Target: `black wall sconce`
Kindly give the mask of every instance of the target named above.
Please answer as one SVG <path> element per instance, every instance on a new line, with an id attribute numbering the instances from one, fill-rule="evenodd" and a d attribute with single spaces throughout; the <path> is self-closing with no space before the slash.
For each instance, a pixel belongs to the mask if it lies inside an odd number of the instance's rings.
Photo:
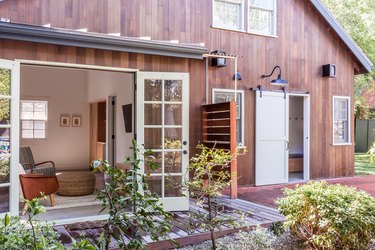
<path id="1" fill-rule="evenodd" d="M 211 66 L 216 67 L 226 67 L 227 65 L 227 59 L 225 58 L 212 58 L 211 61 Z M 209 54 L 218 55 L 226 56 L 226 52 L 217 50 L 213 51 Z"/>
<path id="2" fill-rule="evenodd" d="M 337 74 L 336 73 L 336 65 L 334 64 L 326 64 L 328 65 L 323 65 L 322 68 L 322 76 L 325 77 L 335 78 Z"/>
<path id="3" fill-rule="evenodd" d="M 274 85 L 285 86 L 289 83 L 287 82 L 289 81 L 282 79 L 281 74 L 281 70 L 280 66 L 275 66 L 272 71 L 269 75 L 264 74 L 261 76 L 263 80 L 265 78 L 271 77 L 276 69 L 279 69 L 279 73 L 277 79 L 271 80 L 270 84 Z"/>

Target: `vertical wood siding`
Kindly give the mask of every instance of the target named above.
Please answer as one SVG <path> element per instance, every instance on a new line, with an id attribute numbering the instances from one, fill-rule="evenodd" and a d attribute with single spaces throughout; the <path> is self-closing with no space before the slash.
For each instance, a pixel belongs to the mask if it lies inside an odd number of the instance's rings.
<path id="1" fill-rule="evenodd" d="M 351 52 L 346 49 L 326 23 L 306 0 L 278 0 L 277 13 L 277 39 L 244 33 L 211 28 L 212 22 L 212 0 L 48 0 L 6 0 L 0 3 L 0 17 L 10 18 L 12 22 L 26 23 L 40 25 L 50 23 L 52 27 L 75 29 L 87 28 L 89 32 L 110 33 L 120 33 L 125 36 L 148 36 L 156 40 L 178 40 L 182 43 L 191 43 L 204 42 L 209 51 L 219 49 L 238 56 L 238 70 L 243 76 L 238 88 L 245 90 L 245 143 L 249 150 L 248 155 L 238 158 L 240 185 L 254 184 L 254 146 L 255 106 L 254 93 L 247 90 L 260 84 L 267 88 L 276 88 L 260 78 L 260 74 L 267 73 L 277 64 L 283 68 L 283 77 L 289 81 L 289 89 L 307 91 L 311 94 L 311 178 L 350 176 L 354 174 L 354 146 L 332 146 L 332 95 L 351 96 L 351 141 L 354 142 L 353 92 L 354 62 Z M 135 54 L 22 42 L 0 40 L 0 57 L 8 59 L 27 59 L 134 68 L 149 71 L 163 71 L 190 72 L 190 143 L 192 152 L 197 142 L 201 140 L 201 127 L 200 106 L 205 103 L 205 65 L 203 61 Z M 209 68 L 209 79 L 210 88 L 234 88 L 233 74 L 234 64 L 230 62 L 227 68 Z M 329 79 L 320 77 L 321 65 L 334 62 L 337 66 L 337 78 Z"/>

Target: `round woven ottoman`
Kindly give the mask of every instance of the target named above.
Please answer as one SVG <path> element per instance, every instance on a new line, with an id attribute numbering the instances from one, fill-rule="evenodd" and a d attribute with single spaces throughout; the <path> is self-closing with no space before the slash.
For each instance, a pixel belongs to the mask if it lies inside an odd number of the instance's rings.
<path id="1" fill-rule="evenodd" d="M 94 174 L 90 172 L 63 172 L 65 173 L 57 174 L 57 178 L 59 186 L 57 193 L 62 196 L 80 196 L 92 194 L 94 192 L 95 188 L 96 179 Z"/>

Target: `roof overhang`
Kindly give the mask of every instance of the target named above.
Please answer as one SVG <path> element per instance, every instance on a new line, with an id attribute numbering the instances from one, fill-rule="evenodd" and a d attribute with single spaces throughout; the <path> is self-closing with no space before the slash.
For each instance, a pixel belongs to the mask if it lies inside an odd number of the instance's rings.
<path id="1" fill-rule="evenodd" d="M 336 20 L 325 6 L 320 0 L 310 0 L 310 1 L 315 8 L 329 24 L 331 27 L 343 42 L 351 51 L 360 64 L 362 69 L 360 73 L 368 73 L 372 71 L 374 66 L 372 62 L 370 60 L 363 52 L 344 29 L 340 23 Z"/>
<path id="2" fill-rule="evenodd" d="M 194 59 L 203 59 L 203 54 L 207 53 L 207 48 L 201 46 L 171 43 L 173 42 L 149 40 L 104 34 L 63 29 L 53 28 L 24 24 L 0 22 L 0 38 L 13 40 L 33 42 L 78 47 L 98 49 L 135 53 L 175 57 Z"/>

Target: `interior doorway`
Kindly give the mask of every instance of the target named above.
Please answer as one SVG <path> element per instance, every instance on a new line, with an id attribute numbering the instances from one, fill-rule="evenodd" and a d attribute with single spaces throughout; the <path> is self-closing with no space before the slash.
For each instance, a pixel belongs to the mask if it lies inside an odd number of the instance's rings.
<path id="1" fill-rule="evenodd" d="M 54 196 L 54 204 L 47 200 L 40 201 L 48 211 L 38 219 L 55 221 L 59 224 L 73 221 L 97 219 L 106 217 L 105 213 L 98 216 L 101 206 L 100 202 L 96 200 L 97 190 L 101 190 L 104 186 L 104 173 L 91 173 L 90 164 L 92 160 L 111 160 L 108 158 L 118 156 L 115 162 L 122 161 L 124 157 L 133 154 L 129 147 L 134 136 L 133 132 L 126 131 L 123 119 L 114 119 L 115 116 L 122 116 L 122 105 L 134 104 L 134 73 L 106 70 L 69 67 L 21 63 L 20 100 L 20 146 L 30 148 L 36 163 L 48 160 L 54 162 L 58 186 L 58 190 Z M 113 106 L 110 97 L 116 97 L 119 106 Z M 117 141 L 113 141 L 109 134 L 117 136 Z M 21 210 L 23 203 L 21 198 L 18 205 Z M 21 169 L 27 174 L 27 169 Z M 115 145 L 118 141 L 122 145 Z"/>
<path id="2" fill-rule="evenodd" d="M 304 160 L 304 111 L 304 97 L 290 95 L 289 98 L 289 144 L 288 167 L 288 178 L 289 182 L 298 181 L 303 180 L 303 174 L 304 170 L 303 166 Z"/>

